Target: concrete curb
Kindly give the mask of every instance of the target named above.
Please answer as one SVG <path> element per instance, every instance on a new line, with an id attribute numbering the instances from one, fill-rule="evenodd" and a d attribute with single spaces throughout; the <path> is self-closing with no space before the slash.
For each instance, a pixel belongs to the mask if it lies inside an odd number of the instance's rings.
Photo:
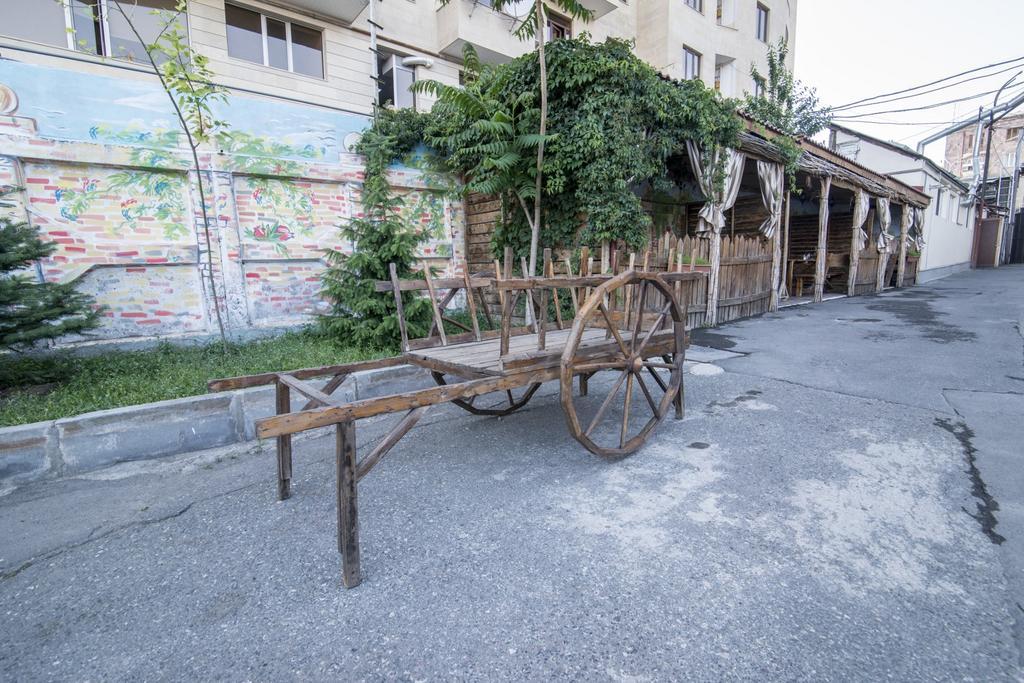
<path id="1" fill-rule="evenodd" d="M 94 412 L 57 420 L 0 428 L 0 488 L 44 479 L 75 475 L 125 462 L 158 458 L 226 446 L 253 440 L 255 436 L 254 421 L 275 413 L 274 386 L 265 386 L 244 390 L 196 396 Z M 333 395 L 348 401 L 434 386 L 427 372 L 414 366 L 402 366 L 352 374 Z"/>

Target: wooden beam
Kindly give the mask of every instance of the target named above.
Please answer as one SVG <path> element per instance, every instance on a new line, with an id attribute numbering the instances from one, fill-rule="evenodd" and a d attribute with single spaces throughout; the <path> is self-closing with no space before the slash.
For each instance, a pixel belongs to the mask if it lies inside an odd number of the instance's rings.
<path id="1" fill-rule="evenodd" d="M 396 313 L 400 329 L 401 341 L 403 351 L 407 351 L 409 347 L 409 341 L 406 324 L 404 317 L 404 310 L 399 278 L 398 280 L 396 265 L 393 262 L 389 264 L 389 269 L 391 280 L 394 286 L 393 289 L 396 306 Z"/>
<path id="2" fill-rule="evenodd" d="M 464 277 L 467 303 L 468 311 L 472 321 L 472 329 L 477 341 L 481 340 L 479 325 L 477 318 L 477 311 L 474 296 L 474 290 L 471 284 L 468 272 L 464 271 Z"/>
<path id="3" fill-rule="evenodd" d="M 287 371 L 287 374 L 297 379 L 306 379 L 344 373 L 350 373 L 396 366 L 408 364 L 399 356 L 386 358 Z M 269 372 L 253 375 L 216 379 L 208 382 L 208 391 L 215 392 L 241 389 L 277 383 L 278 372 Z"/>
<path id="4" fill-rule="evenodd" d="M 409 411 L 402 419 L 357 466 L 357 480 L 360 480 L 369 473 L 372 469 L 400 440 L 426 413 L 430 407 L 424 406 Z"/>
<path id="5" fill-rule="evenodd" d="M 355 429 L 352 420 L 336 424 L 336 476 L 337 498 L 338 547 L 342 559 L 342 583 L 347 588 L 353 588 L 361 582 L 360 557 L 358 534 L 358 515 Z"/>
<path id="6" fill-rule="evenodd" d="M 276 440 L 278 487 L 278 500 L 287 500 L 290 496 L 290 483 L 292 476 L 292 447 L 291 434 L 279 435 Z M 276 414 L 283 415 L 291 412 L 290 393 L 288 385 L 277 382 L 275 401 Z"/>
<path id="7" fill-rule="evenodd" d="M 268 438 L 370 417 L 377 415 L 403 411 L 418 407 L 439 404 L 458 398 L 464 398 L 551 380 L 559 377 L 559 368 L 555 367 L 538 371 L 518 373 L 504 376 L 476 380 L 386 396 L 366 399 L 337 406 L 322 407 L 299 413 L 264 418 L 256 422 L 258 438 Z"/>
<path id="8" fill-rule="evenodd" d="M 435 290 L 430 273 L 430 267 L 428 266 L 423 269 L 424 279 L 428 290 L 434 319 L 434 325 L 437 329 L 443 345 L 447 345 L 447 339 L 444 327 L 444 323 L 438 303 Z"/>
<path id="9" fill-rule="evenodd" d="M 295 390 L 309 399 L 316 402 L 321 405 L 336 405 L 338 402 L 314 387 L 285 373 L 278 374 L 278 382 Z"/>
<path id="10" fill-rule="evenodd" d="M 820 179 L 819 222 L 818 240 L 815 267 L 815 283 L 813 300 L 820 303 L 823 299 L 826 269 L 829 210 L 829 198 L 832 179 L 826 176 Z"/>
<path id="11" fill-rule="evenodd" d="M 424 282 L 420 280 L 400 280 L 394 278 L 389 281 L 375 281 L 375 292 L 385 292 L 398 290 L 403 291 L 422 291 L 426 289 Z M 437 289 L 456 289 L 466 287 L 465 279 L 456 277 L 457 278 L 448 278 L 434 279 L 433 284 Z M 493 281 L 493 278 L 481 276 L 477 274 L 470 276 L 470 286 L 475 287 L 489 287 Z"/>
<path id="12" fill-rule="evenodd" d="M 909 229 L 912 217 L 912 207 L 904 203 L 901 218 L 899 251 L 897 267 L 897 282 L 896 286 L 900 288 L 903 286 L 903 280 L 906 268 L 907 250 L 907 245 L 909 233 Z"/>

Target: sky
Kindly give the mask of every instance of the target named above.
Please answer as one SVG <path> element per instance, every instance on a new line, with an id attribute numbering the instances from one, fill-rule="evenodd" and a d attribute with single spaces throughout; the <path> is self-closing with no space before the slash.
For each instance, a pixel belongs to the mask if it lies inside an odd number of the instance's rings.
<path id="1" fill-rule="evenodd" d="M 980 66 L 1021 58 L 1016 62 L 971 74 L 931 86 L 926 91 L 980 75 L 986 77 L 913 98 L 836 112 L 836 116 L 870 114 L 859 119 L 836 120 L 844 125 L 878 137 L 914 147 L 920 139 L 976 112 L 980 103 L 990 107 L 994 93 L 956 104 L 905 113 L 879 113 L 893 109 L 919 107 L 996 90 L 1024 66 L 1024 0 L 815 0 L 798 0 L 794 71 L 798 80 L 817 89 L 821 102 L 836 107 L 865 98 L 916 86 Z M 1000 103 L 1024 92 L 1024 72 L 1005 91 Z M 941 162 L 945 143 L 937 142 L 925 149 L 929 157 Z M 915 125 L 898 125 L 869 121 L 910 123 Z"/>

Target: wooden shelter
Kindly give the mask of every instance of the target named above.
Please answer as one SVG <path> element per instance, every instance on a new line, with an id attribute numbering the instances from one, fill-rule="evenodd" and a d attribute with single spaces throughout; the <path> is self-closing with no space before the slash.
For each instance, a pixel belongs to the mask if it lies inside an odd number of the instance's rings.
<path id="1" fill-rule="evenodd" d="M 652 261 L 672 248 L 687 263 L 695 263 L 708 274 L 706 282 L 691 292 L 691 323 L 709 326 L 774 310 L 788 297 L 804 295 L 818 302 L 830 294 L 853 296 L 880 291 L 889 286 L 905 286 L 915 281 L 916 259 L 909 258 L 909 237 L 915 218 L 930 202 L 928 195 L 891 177 L 877 173 L 807 139 L 797 141 L 801 154 L 794 188 L 789 188 L 782 168 L 783 156 L 773 140 L 783 134 L 746 118 L 738 149 L 728 151 L 727 163 L 735 178 L 726 179 L 726 189 L 717 193 L 702 183 L 701 170 L 708 163 L 692 145 L 668 169 L 681 189 L 678 196 L 665 198 L 639 187 L 654 224 L 651 233 Z M 467 261 L 471 272 L 491 265 L 490 235 L 501 205 L 494 199 L 476 196 L 467 199 Z"/>

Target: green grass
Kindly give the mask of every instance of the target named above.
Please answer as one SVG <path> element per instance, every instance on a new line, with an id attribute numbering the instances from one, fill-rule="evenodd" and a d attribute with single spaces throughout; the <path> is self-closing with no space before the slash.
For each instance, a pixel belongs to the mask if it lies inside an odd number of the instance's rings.
<path id="1" fill-rule="evenodd" d="M 225 353 L 219 343 L 200 347 L 181 347 L 164 344 L 152 350 L 129 352 L 111 352 L 91 357 L 64 357 L 59 359 L 60 380 L 50 393 L 40 394 L 29 387 L 17 388 L 0 398 L 0 427 L 61 418 L 87 412 L 207 393 L 206 384 L 210 379 L 340 363 L 379 357 L 389 354 L 356 349 L 307 333 L 291 333 L 276 338 L 229 346 Z M 0 376 L 10 377 L 14 367 L 25 360 L 0 360 Z"/>

